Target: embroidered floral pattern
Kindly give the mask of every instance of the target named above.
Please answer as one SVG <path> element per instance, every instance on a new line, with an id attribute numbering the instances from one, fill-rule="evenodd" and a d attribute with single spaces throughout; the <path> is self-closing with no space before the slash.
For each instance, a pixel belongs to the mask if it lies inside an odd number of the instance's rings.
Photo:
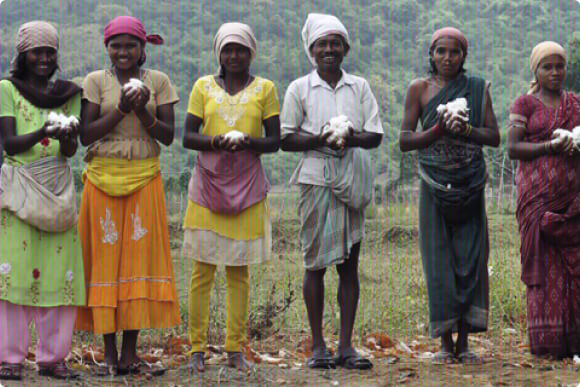
<path id="1" fill-rule="evenodd" d="M 233 96 L 230 95 L 217 85 L 215 81 L 209 80 L 206 82 L 204 87 L 208 93 L 210 97 L 214 98 L 215 102 L 219 105 L 218 114 L 229 127 L 234 127 L 237 121 L 245 113 L 246 107 L 245 105 L 249 102 L 250 98 L 256 95 L 262 91 L 264 80 L 260 79 L 256 79 L 250 85 L 240 92 Z"/>
<path id="2" fill-rule="evenodd" d="M 68 270 L 65 275 L 64 296 L 64 302 L 67 304 L 72 304 L 75 296 L 74 291 L 73 283 L 74 277 L 72 270 Z"/>
<path id="3" fill-rule="evenodd" d="M 35 268 L 32 272 L 33 281 L 31 287 L 31 300 L 33 304 L 37 304 L 39 300 L 40 294 L 40 272 L 38 268 Z"/>
<path id="4" fill-rule="evenodd" d="M 138 206 L 136 206 L 134 214 L 131 214 L 131 217 L 133 225 L 133 233 L 131 237 L 132 240 L 137 241 L 141 239 L 146 235 L 148 230 L 142 227 L 141 220 L 141 219 L 138 215 Z"/>
<path id="5" fill-rule="evenodd" d="M 10 288 L 10 275 L 12 268 L 10 264 L 11 263 L 4 263 L 0 265 L 0 297 L 7 297 L 9 286 Z"/>
<path id="6" fill-rule="evenodd" d="M 111 245 L 115 244 L 118 239 L 118 235 L 115 224 L 111 218 L 111 214 L 108 208 L 105 211 L 105 220 L 100 216 L 100 224 L 104 234 L 102 238 L 103 243 L 111 244 Z"/>

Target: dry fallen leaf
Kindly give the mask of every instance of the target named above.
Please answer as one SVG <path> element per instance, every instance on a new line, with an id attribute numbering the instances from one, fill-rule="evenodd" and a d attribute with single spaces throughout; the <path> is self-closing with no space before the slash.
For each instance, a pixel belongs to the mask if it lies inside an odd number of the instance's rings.
<path id="1" fill-rule="evenodd" d="M 171 356 L 172 355 L 179 355 L 183 354 L 187 352 L 191 349 L 191 345 L 189 340 L 185 337 L 169 337 L 166 342 L 163 349 L 163 354 Z"/>

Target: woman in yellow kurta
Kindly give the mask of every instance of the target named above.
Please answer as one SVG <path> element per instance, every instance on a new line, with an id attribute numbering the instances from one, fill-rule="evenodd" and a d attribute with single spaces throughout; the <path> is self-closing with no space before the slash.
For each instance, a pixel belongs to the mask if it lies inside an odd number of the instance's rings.
<path id="1" fill-rule="evenodd" d="M 173 141 L 174 123 L 173 105 L 179 100 L 167 76 L 158 71 L 141 68 L 145 60 L 144 47 L 146 42 L 161 44 L 163 39 L 156 35 L 147 35 L 140 21 L 131 17 L 118 17 L 105 27 L 105 43 L 113 68 L 90 73 L 84 81 L 81 138 L 82 143 L 89 146 L 86 157 L 88 164 L 83 177 L 85 183 L 79 219 L 79 231 L 83 248 L 84 263 L 88 297 L 87 304 L 79 313 L 78 328 L 104 335 L 106 367 L 103 374 L 115 369 L 118 374 L 143 372 L 162 373 L 163 369 L 151 370 L 137 357 L 136 348 L 139 329 L 172 327 L 180 323 L 180 319 L 171 258 L 165 208 L 165 202 L 158 160 L 160 149 L 158 142 L 168 145 Z M 117 353 L 115 332 L 124 331 L 120 360 Z M 129 82 L 133 78 L 140 80 Z"/>
<path id="2" fill-rule="evenodd" d="M 184 147 L 200 151 L 193 171 L 189 189 L 189 200 L 184 221 L 184 254 L 193 259 L 190 301 L 190 329 L 194 367 L 199 372 L 205 371 L 204 356 L 209 307 L 209 297 L 217 264 L 225 264 L 227 283 L 226 307 L 227 312 L 225 349 L 228 353 L 229 366 L 244 370 L 251 367 L 241 353 L 244 337 L 248 292 L 248 266 L 269 260 L 271 245 L 270 223 L 266 198 L 269 187 L 260 159 L 260 153 L 277 152 L 279 145 L 279 104 L 275 85 L 271 81 L 250 75 L 250 65 L 256 51 L 256 40 L 249 26 L 239 23 L 226 23 L 220 27 L 214 40 L 214 51 L 220 67 L 219 74 L 202 77 L 195 84 L 191 93 L 185 126 Z"/>

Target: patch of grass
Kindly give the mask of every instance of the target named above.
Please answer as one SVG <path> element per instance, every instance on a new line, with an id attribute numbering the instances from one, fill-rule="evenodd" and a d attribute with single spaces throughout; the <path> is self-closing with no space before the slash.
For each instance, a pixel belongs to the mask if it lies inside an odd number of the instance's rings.
<path id="1" fill-rule="evenodd" d="M 355 335 L 360 337 L 370 332 L 384 332 L 395 338 L 409 340 L 419 335 L 427 335 L 428 308 L 426 291 L 417 239 L 418 221 L 416 197 L 410 196 L 401 201 L 377 206 L 373 215 L 366 222 L 366 234 L 360 260 L 360 272 L 361 290 Z M 255 316 L 263 311 L 263 307 L 295 295 L 296 300 L 270 318 L 264 337 L 273 332 L 279 332 L 285 336 L 309 332 L 306 311 L 302 298 L 302 280 L 303 276 L 302 259 L 299 250 L 299 222 L 297 216 L 298 194 L 294 191 L 272 195 L 269 199 L 273 228 L 273 248 L 272 261 L 268 264 L 251 267 L 249 313 Z M 520 279 L 519 234 L 515 217 L 499 210 L 488 214 L 490 234 L 490 317 L 488 338 L 499 338 L 504 327 L 516 328 L 520 336 L 525 334 L 525 288 Z M 221 269 L 216 275 L 216 283 L 211 297 L 210 330 L 208 337 L 210 342 L 223 343 L 225 331 L 225 276 Z M 336 299 L 338 276 L 332 268 L 327 271 L 326 280 L 324 321 L 326 334 L 339 333 L 339 311 Z M 174 261 L 184 325 L 187 321 L 187 301 L 191 270 L 190 258 L 179 257 Z M 169 218 L 173 224 L 181 219 L 180 214 L 173 214 Z M 181 241 L 182 235 L 171 234 L 172 241 Z M 172 225 L 172 232 L 179 229 Z M 174 254 L 179 250 L 175 245 Z"/>

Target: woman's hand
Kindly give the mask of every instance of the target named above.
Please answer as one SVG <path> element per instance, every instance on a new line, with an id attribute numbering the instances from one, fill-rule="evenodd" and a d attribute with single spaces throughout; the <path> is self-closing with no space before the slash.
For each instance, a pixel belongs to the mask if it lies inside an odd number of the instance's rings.
<path id="1" fill-rule="evenodd" d="M 133 101 L 135 98 L 138 91 L 137 91 L 133 89 L 127 90 L 122 88 L 121 90 L 121 94 L 120 99 L 118 105 L 118 109 L 124 114 L 129 114 L 133 108 Z"/>
<path id="2" fill-rule="evenodd" d="M 575 150 L 575 146 L 573 138 L 570 136 L 560 136 L 550 141 L 550 147 L 554 153 L 559 154 L 565 154 L 570 155 L 574 154 Z"/>
<path id="3" fill-rule="evenodd" d="M 149 89 L 144 85 L 137 91 L 137 93 L 135 96 L 132 100 L 132 106 L 133 108 L 136 112 L 145 110 L 145 108 L 150 98 L 151 93 Z"/>

